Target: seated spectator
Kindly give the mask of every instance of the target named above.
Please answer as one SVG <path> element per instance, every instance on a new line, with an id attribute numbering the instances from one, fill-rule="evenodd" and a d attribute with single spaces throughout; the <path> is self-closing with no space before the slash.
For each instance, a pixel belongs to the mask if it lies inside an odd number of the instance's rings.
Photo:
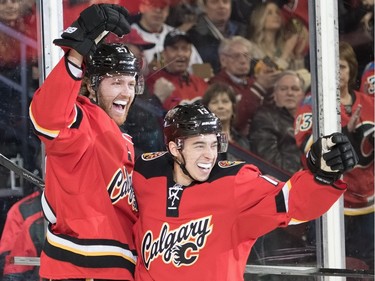
<path id="1" fill-rule="evenodd" d="M 168 0 L 159 0 L 155 1 L 151 0 L 141 0 L 140 5 L 140 19 L 136 22 L 132 23 L 131 27 L 135 28 L 144 40 L 155 44 L 155 47 L 147 50 L 145 50 L 145 58 L 149 65 L 150 71 L 156 71 L 164 66 L 165 62 L 161 54 L 164 48 L 163 43 L 166 36 L 169 32 L 175 29 L 175 28 L 165 23 L 166 20 L 169 14 L 170 4 Z M 196 64 L 202 64 L 202 59 L 193 45 L 192 47 L 192 51 L 189 63 L 189 72 L 192 72 L 191 65 Z"/>
<path id="2" fill-rule="evenodd" d="M 222 40 L 218 50 L 220 59 L 221 69 L 214 77 L 210 79 L 210 83 L 221 82 L 229 85 L 233 87 L 237 94 L 237 99 L 238 103 L 236 113 L 235 127 L 243 136 L 247 136 L 250 122 L 257 108 L 262 104 L 268 104 L 273 102 L 270 89 L 273 84 L 278 72 L 273 68 L 266 65 L 260 69 L 254 78 L 249 76 L 253 52 L 253 48 L 251 43 L 246 39 L 240 36 L 234 36 L 234 37 Z"/>
<path id="3" fill-rule="evenodd" d="M 236 130 L 233 125 L 235 119 L 236 99 L 236 93 L 232 87 L 228 85 L 220 83 L 212 83 L 207 89 L 201 100 L 202 104 L 209 108 L 221 121 L 222 128 L 222 132 L 226 134 L 228 138 L 229 144 L 234 144 L 243 148 L 247 150 L 249 145 L 247 138 L 240 135 Z M 225 156 L 225 160 L 240 160 L 235 158 L 231 154 L 227 152 Z"/>
<path id="4" fill-rule="evenodd" d="M 305 61 L 306 49 L 308 42 L 308 37 L 306 32 L 302 32 L 302 27 L 293 31 L 291 29 L 286 32 L 281 11 L 276 2 L 269 0 L 255 7 L 250 17 L 248 32 L 248 38 L 254 45 L 254 59 L 261 59 L 268 57 L 275 62 L 280 70 L 292 69 L 295 70 L 305 68 Z"/>
<path id="5" fill-rule="evenodd" d="M 204 12 L 199 17 L 195 26 L 191 28 L 188 32 L 193 41 L 194 46 L 196 47 L 203 61 L 210 64 L 213 69 L 213 72 L 216 73 L 220 70 L 220 66 L 218 54 L 218 48 L 220 43 L 223 38 L 227 38 L 237 35 L 246 36 L 246 26 L 231 19 L 230 18 L 232 6 L 231 5 L 231 0 L 203 0 L 203 8 Z"/>
<path id="6" fill-rule="evenodd" d="M 192 45 L 190 37 L 185 33 L 176 29 L 168 33 L 164 41 L 164 49 L 162 53 L 165 63 L 165 67 L 159 71 L 151 74 L 146 78 L 146 84 L 151 92 L 157 96 L 165 109 L 168 110 L 176 105 L 186 103 L 191 103 L 202 97 L 207 87 L 207 83 L 201 78 L 188 72 L 189 61 L 192 51 Z"/>
<path id="7" fill-rule="evenodd" d="M 303 86 L 304 81 L 294 71 L 283 71 L 278 77 L 274 85 L 273 95 L 275 103 L 271 105 L 264 105 L 259 107 L 252 120 L 249 135 L 250 150 L 265 160 L 282 169 L 292 174 L 301 169 L 300 156 L 300 152 L 294 136 L 294 120 L 297 109 L 304 97 Z"/>

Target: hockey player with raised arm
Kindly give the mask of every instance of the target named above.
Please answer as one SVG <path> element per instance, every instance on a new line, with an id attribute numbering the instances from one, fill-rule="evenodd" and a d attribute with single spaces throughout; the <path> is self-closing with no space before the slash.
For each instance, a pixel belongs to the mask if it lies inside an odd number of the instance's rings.
<path id="1" fill-rule="evenodd" d="M 262 175 L 257 167 L 240 161 L 216 161 L 218 153 L 226 151 L 227 140 L 221 129 L 220 120 L 203 105 L 179 105 L 168 112 L 164 120 L 164 133 L 167 152 L 145 153 L 136 161 L 133 177 L 133 184 L 138 203 L 139 218 L 134 227 L 135 242 L 139 256 L 135 276 L 138 281 L 198 280 L 233 281 L 243 280 L 244 270 L 249 252 L 257 238 L 278 227 L 285 227 L 291 224 L 315 219 L 325 213 L 346 190 L 346 184 L 339 179 L 341 174 L 355 166 L 357 157 L 348 139 L 341 132 L 319 138 L 312 146 L 307 158 L 309 169 L 295 173 L 286 183 Z"/>
<path id="2" fill-rule="evenodd" d="M 130 107 L 136 95 L 142 92 L 142 78 L 140 74 L 140 64 L 136 57 L 123 44 L 100 44 L 109 31 L 119 36 L 126 35 L 131 29 L 127 21 L 128 13 L 122 6 L 107 4 L 97 4 L 89 7 L 82 12 L 77 20 L 63 32 L 61 38 L 53 41 L 67 52 L 34 95 L 30 108 L 30 116 L 36 133 L 45 145 L 46 159 L 45 189 L 42 199 L 42 206 L 45 217 L 49 222 L 40 263 L 40 276 L 49 280 L 134 280 L 134 270 L 136 262 L 136 255 L 132 235 L 132 227 L 136 219 L 135 213 L 137 208 L 131 181 L 134 164 L 134 150 L 131 137 L 121 132 L 119 126 L 125 122 Z M 90 80 L 88 87 L 95 101 L 79 95 L 82 79 L 84 75 Z"/>

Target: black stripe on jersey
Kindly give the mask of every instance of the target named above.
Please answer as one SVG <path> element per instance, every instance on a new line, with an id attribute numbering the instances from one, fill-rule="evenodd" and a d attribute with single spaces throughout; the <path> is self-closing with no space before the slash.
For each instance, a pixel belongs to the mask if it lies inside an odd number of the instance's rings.
<path id="1" fill-rule="evenodd" d="M 72 125 L 71 128 L 79 128 L 80 125 L 82 121 L 83 115 L 83 113 L 80 107 L 78 106 L 76 106 L 77 113 L 76 120 Z M 33 127 L 33 132 L 37 135 L 42 136 L 47 139 L 49 140 L 53 140 L 55 138 L 50 136 L 49 136 L 40 132 Z"/>
<path id="2" fill-rule="evenodd" d="M 276 205 L 276 209 L 278 213 L 286 213 L 286 211 L 285 200 L 284 195 L 282 190 L 280 190 L 280 192 L 276 195 L 275 200 Z"/>
<path id="3" fill-rule="evenodd" d="M 35 129 L 34 125 L 33 127 L 33 133 L 37 135 L 38 136 L 42 136 L 47 139 L 49 140 L 53 140 L 55 138 L 50 136 L 49 136 L 42 133 Z"/>
<path id="4" fill-rule="evenodd" d="M 80 267 L 89 268 L 126 268 L 134 277 L 135 264 L 126 259 L 122 257 L 112 255 L 94 256 L 87 256 L 78 254 L 59 248 L 55 247 L 49 243 L 46 238 L 43 251 L 46 255 L 53 259 L 68 262 Z"/>
<path id="5" fill-rule="evenodd" d="M 76 121 L 72 124 L 71 128 L 79 128 L 80 125 L 83 117 L 83 113 L 80 107 L 78 106 L 76 106 L 77 112 L 77 114 Z"/>
<path id="6" fill-rule="evenodd" d="M 237 165 L 235 165 L 228 167 L 223 168 L 221 167 L 216 163 L 207 181 L 208 182 L 212 182 L 226 176 L 235 176 L 239 171 L 246 163 L 244 162 Z"/>
<path id="7" fill-rule="evenodd" d="M 45 239 L 43 251 L 50 257 L 54 259 L 69 262 L 76 265 L 81 267 L 92 268 L 114 268 L 112 267 L 126 268 L 134 275 L 135 264 L 129 260 L 123 257 L 115 255 L 102 255 L 90 256 L 78 254 L 63 248 L 58 247 L 53 245 L 54 244 L 49 243 L 48 239 Z M 103 245 L 108 246 L 116 246 L 130 251 L 128 245 L 119 242 L 115 240 L 103 239 L 80 239 L 61 234 L 53 234 L 63 239 L 71 241 L 76 244 L 87 246 Z M 136 250 L 131 251 L 134 256 L 136 256 Z"/>
<path id="8" fill-rule="evenodd" d="M 165 177 L 168 173 L 173 178 L 172 174 L 174 161 L 169 153 L 165 153 L 165 154 L 159 157 L 149 160 L 143 160 L 141 157 L 136 161 L 134 169 L 135 170 L 141 174 L 147 179 L 155 177 Z"/>

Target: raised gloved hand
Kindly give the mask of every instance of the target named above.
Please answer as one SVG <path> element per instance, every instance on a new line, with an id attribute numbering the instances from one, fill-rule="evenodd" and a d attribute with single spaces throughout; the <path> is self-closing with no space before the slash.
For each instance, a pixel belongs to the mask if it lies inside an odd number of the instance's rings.
<path id="1" fill-rule="evenodd" d="M 94 4 L 82 11 L 78 19 L 71 24 L 62 34 L 60 39 L 56 39 L 53 41 L 56 45 L 70 49 L 74 49 L 84 57 L 90 56 L 95 52 L 98 45 L 110 31 L 120 37 L 130 32 L 130 26 L 127 20 L 128 15 L 128 11 L 121 6 L 113 4 Z"/>
<path id="2" fill-rule="evenodd" d="M 347 136 L 341 133 L 335 133 L 328 136 L 324 136 L 318 139 L 311 147 L 307 155 L 307 163 L 308 167 L 313 174 L 316 181 L 323 184 L 332 184 L 337 180 L 338 180 L 343 173 L 353 168 L 358 162 L 358 157 Z"/>

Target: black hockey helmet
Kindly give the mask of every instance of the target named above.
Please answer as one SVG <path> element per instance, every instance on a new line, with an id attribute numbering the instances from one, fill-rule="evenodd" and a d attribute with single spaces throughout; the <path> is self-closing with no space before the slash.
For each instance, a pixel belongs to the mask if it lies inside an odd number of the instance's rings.
<path id="1" fill-rule="evenodd" d="M 90 79 L 91 84 L 95 91 L 96 91 L 100 81 L 99 77 L 114 75 L 129 74 L 135 76 L 137 83 L 136 90 L 136 94 L 142 94 L 144 89 L 144 79 L 141 73 L 142 64 L 141 60 L 137 59 L 134 54 L 130 51 L 128 47 L 123 44 L 119 43 L 110 43 L 108 44 L 101 44 L 96 51 L 92 57 L 89 61 L 87 67 L 87 75 Z"/>
<path id="2" fill-rule="evenodd" d="M 218 152 L 221 153 L 226 152 L 228 145 L 227 136 L 222 132 L 221 122 L 219 118 L 206 107 L 200 104 L 190 104 L 188 105 L 179 105 L 168 111 L 164 119 L 164 131 L 165 143 L 168 148 L 168 142 L 173 141 L 178 145 L 179 149 L 183 149 L 183 140 L 189 137 L 205 134 L 215 134 L 218 139 Z"/>

